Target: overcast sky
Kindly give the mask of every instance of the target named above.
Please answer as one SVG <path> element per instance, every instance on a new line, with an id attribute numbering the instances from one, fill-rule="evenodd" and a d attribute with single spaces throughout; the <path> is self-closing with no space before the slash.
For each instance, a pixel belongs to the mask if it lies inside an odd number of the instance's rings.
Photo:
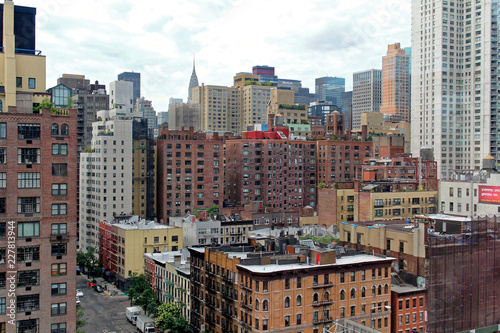
<path id="1" fill-rule="evenodd" d="M 14 4 L 37 7 L 37 46 L 47 57 L 47 88 L 55 85 L 62 73 L 83 74 L 92 81 L 98 80 L 108 86 L 123 71 L 141 72 L 142 77 L 141 95 L 150 100 L 157 111 L 167 111 L 169 97 L 186 98 L 192 67 L 193 55 L 196 55 L 196 70 L 200 83 L 231 86 L 235 72 L 251 72 L 253 65 L 273 65 L 279 78 L 302 80 L 302 84 L 314 93 L 314 78 L 324 76 L 346 77 L 346 89 L 352 89 L 352 72 L 373 68 L 381 68 L 381 57 L 385 54 L 388 43 L 400 42 L 402 47 L 410 46 L 411 18 L 410 0 L 167 0 L 160 1 L 152 0 L 88 0 L 84 1 L 64 0 L 17 0 Z"/>

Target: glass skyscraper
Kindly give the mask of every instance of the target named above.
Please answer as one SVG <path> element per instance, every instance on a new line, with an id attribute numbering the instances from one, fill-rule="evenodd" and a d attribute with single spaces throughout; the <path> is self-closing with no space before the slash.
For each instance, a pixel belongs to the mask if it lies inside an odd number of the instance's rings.
<path id="1" fill-rule="evenodd" d="M 341 105 L 341 95 L 345 90 L 345 78 L 333 77 L 322 77 L 320 78 L 316 78 L 315 82 L 315 86 L 316 100 L 319 102 L 323 101 L 326 102 L 330 102 L 335 105 Z"/>

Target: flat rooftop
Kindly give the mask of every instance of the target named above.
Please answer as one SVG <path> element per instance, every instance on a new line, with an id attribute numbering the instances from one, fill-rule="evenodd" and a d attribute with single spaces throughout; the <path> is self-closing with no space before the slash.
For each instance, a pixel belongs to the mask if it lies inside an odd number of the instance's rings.
<path id="1" fill-rule="evenodd" d="M 342 257 L 336 259 L 336 263 L 332 264 L 322 265 L 299 263 L 279 265 L 274 264 L 262 265 L 236 265 L 239 267 L 245 269 L 254 273 L 272 273 L 286 271 L 291 271 L 300 269 L 304 269 L 322 267 L 336 267 L 346 265 L 366 263 L 380 263 L 388 261 L 393 261 L 397 258 L 389 257 L 385 257 L 375 256 L 368 254 L 357 254 L 359 255 L 347 256 Z"/>

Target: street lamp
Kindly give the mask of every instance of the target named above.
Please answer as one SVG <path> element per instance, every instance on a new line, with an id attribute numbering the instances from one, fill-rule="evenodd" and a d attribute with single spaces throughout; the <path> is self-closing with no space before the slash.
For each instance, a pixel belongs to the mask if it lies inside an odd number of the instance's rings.
<path id="1" fill-rule="evenodd" d="M 387 310 L 391 310 L 391 307 L 387 305 L 383 305 L 385 306 L 372 306 L 370 309 L 370 327 L 373 331 L 375 327 L 375 325 L 373 321 L 372 323 L 372 316 L 374 311 L 378 309 L 382 309 L 385 308 Z"/>

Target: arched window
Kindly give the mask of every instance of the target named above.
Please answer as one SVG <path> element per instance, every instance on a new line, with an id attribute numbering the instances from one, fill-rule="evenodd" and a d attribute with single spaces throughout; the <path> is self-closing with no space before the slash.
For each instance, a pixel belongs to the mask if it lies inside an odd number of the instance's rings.
<path id="1" fill-rule="evenodd" d="M 345 300 L 345 292 L 346 291 L 342 290 L 340 292 L 340 300 Z"/>
<path id="2" fill-rule="evenodd" d="M 51 127 L 51 135 L 59 135 L 59 128 L 58 124 L 52 124 Z"/>
<path id="3" fill-rule="evenodd" d="M 255 304 L 255 310 L 259 310 L 259 301 L 260 300 L 256 299 Z"/>
<path id="4" fill-rule="evenodd" d="M 69 126 L 67 124 L 63 124 L 62 126 L 61 124 L 61 135 L 65 136 L 69 135 Z"/>
<path id="5" fill-rule="evenodd" d="M 388 284 L 385 284 L 384 289 L 384 293 L 387 294 L 388 294 Z"/>
<path id="6" fill-rule="evenodd" d="M 375 296 L 376 294 L 376 288 L 374 285 L 372 288 L 372 296 Z"/>
<path id="7" fill-rule="evenodd" d="M 263 311 L 268 311 L 268 300 L 264 300 L 263 303 Z"/>
<path id="8" fill-rule="evenodd" d="M 366 288 L 364 287 L 362 287 L 361 292 L 361 297 L 366 297 Z"/>
<path id="9" fill-rule="evenodd" d="M 314 293 L 313 298 L 313 303 L 318 303 L 318 294 L 316 293 Z"/>
<path id="10" fill-rule="evenodd" d="M 302 298 L 301 295 L 298 295 L 297 298 L 297 306 L 301 306 L 301 302 Z"/>
<path id="11" fill-rule="evenodd" d="M 355 288 L 352 288 L 350 292 L 351 296 L 351 299 L 355 299 L 356 296 L 355 293 L 356 295 Z"/>
<path id="12" fill-rule="evenodd" d="M 287 295 L 287 297 L 285 297 L 285 308 L 289 308 L 290 306 L 290 299 Z"/>
<path id="13" fill-rule="evenodd" d="M 325 291 L 323 295 L 323 297 L 324 301 L 328 301 L 329 299 L 329 292 L 327 291 Z"/>
<path id="14" fill-rule="evenodd" d="M 381 295 L 382 293 L 382 287 L 380 284 L 378 287 L 378 295 Z"/>

